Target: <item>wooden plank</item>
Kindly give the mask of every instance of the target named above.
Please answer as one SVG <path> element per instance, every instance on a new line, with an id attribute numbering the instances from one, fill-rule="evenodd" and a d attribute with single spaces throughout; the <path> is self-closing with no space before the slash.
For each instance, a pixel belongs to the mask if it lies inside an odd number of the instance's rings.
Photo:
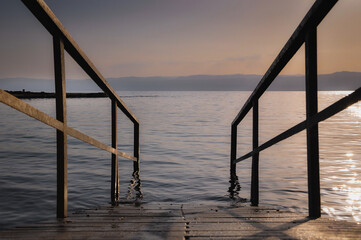
<path id="1" fill-rule="evenodd" d="M 270 218 L 266 217 L 260 218 L 244 218 L 224 218 L 220 217 L 208 218 L 192 218 L 188 217 L 185 219 L 181 217 L 144 217 L 140 216 L 136 217 L 115 217 L 111 218 L 95 217 L 94 216 L 88 217 L 75 218 L 71 216 L 65 222 L 53 221 L 44 222 L 35 224 L 30 224 L 23 227 L 51 226 L 65 226 L 71 224 L 71 226 L 77 225 L 92 224 L 105 224 L 121 222 L 122 223 L 184 223 L 186 222 L 189 226 L 213 224 L 235 224 L 240 225 L 255 224 L 262 224 L 266 225 L 271 224 L 285 224 L 283 223 L 295 224 L 304 223 L 310 219 L 306 218 L 299 218 L 295 217 L 285 218 Z M 338 229 L 339 228 L 343 229 L 356 228 L 352 226 L 343 226 L 337 220 L 334 224 L 328 219 L 322 219 L 321 221 L 313 222 L 312 224 L 320 225 L 324 225 L 327 223 L 328 228 Z M 359 227 L 357 224 L 356 226 L 358 229 Z"/>
<path id="2" fill-rule="evenodd" d="M 173 223 L 175 222 L 167 223 L 150 222 L 142 223 L 127 223 L 118 222 L 114 223 L 108 223 L 102 224 L 104 223 L 72 224 L 60 226 L 46 226 L 28 227 L 30 228 L 24 227 L 18 228 L 19 230 L 24 231 L 33 232 L 31 233 L 38 232 L 56 232 L 65 228 L 67 232 L 82 232 L 86 231 L 91 232 L 108 232 L 112 231 L 119 232 L 119 231 L 124 232 L 137 232 L 141 231 L 150 232 L 168 232 L 170 228 L 174 232 L 179 232 L 183 233 L 185 229 L 185 223 Z"/>
<path id="3" fill-rule="evenodd" d="M 177 213 L 173 213 L 175 212 L 169 213 L 161 213 L 157 214 L 153 213 L 140 212 L 138 213 L 127 213 L 123 214 L 119 213 L 120 214 L 115 213 L 109 214 L 110 213 L 98 214 L 94 214 L 88 213 L 82 215 L 84 216 L 78 215 L 75 217 L 78 218 L 82 217 L 86 218 L 90 217 L 95 218 L 125 218 L 132 217 L 151 218 L 155 218 L 153 217 L 162 218 L 177 217 L 180 215 Z"/>
<path id="4" fill-rule="evenodd" d="M 101 225 L 114 223 L 129 224 L 148 224 L 153 223 L 176 224 L 180 224 L 180 223 L 184 225 L 185 222 L 183 218 L 179 217 L 170 217 L 166 218 L 150 217 L 146 218 L 140 217 L 127 217 L 113 218 L 87 217 L 77 218 L 69 217 L 72 219 L 65 222 L 51 221 L 27 225 L 22 227 L 30 228 L 43 227 L 51 227 L 66 226 L 68 225 L 74 227 L 74 226 L 91 225 Z"/>
<path id="5" fill-rule="evenodd" d="M 232 209 L 230 210 L 224 209 L 216 210 L 204 209 L 200 210 L 194 209 L 183 209 L 184 214 L 190 215 L 203 214 L 213 215 L 232 214 L 247 215 L 252 214 L 252 216 L 265 215 L 283 215 L 302 216 L 302 214 L 282 211 L 256 211 L 247 209 L 243 210 Z M 182 211 L 181 209 L 150 209 L 152 210 L 144 209 L 116 209 L 112 210 L 95 210 L 77 211 L 73 216 L 78 216 L 84 214 L 130 214 L 151 213 L 156 214 L 165 213 L 163 214 L 170 213 L 181 213 Z"/>
<path id="6" fill-rule="evenodd" d="M 168 204 L 162 203 L 152 203 L 142 204 L 138 206 L 136 206 L 132 203 L 120 203 L 119 205 L 115 206 L 110 205 L 102 206 L 98 206 L 93 209 L 94 210 L 118 210 L 127 209 L 125 210 L 132 209 L 145 209 L 149 210 L 156 209 L 154 210 L 160 209 L 158 210 L 165 209 L 169 209 L 173 210 L 175 209 L 179 209 L 185 204 L 173 203 Z M 197 205 L 197 207 L 202 207 L 202 205 Z M 87 211 L 89 209 L 87 209 L 83 211 Z"/>
<path id="7" fill-rule="evenodd" d="M 89 210 L 82 212 L 78 212 L 75 214 L 73 215 L 78 216 L 79 216 L 83 214 L 102 214 L 100 215 L 109 214 L 171 214 L 175 213 L 179 214 L 181 213 L 180 209 L 172 210 L 154 210 L 136 209 L 126 209 L 122 210 Z"/>
<path id="8" fill-rule="evenodd" d="M 57 239 L 61 240 L 76 239 L 125 239 L 123 240 L 132 239 L 148 239 L 150 240 L 165 239 L 184 240 L 184 235 L 182 231 L 176 232 L 162 231 L 146 232 L 142 231 L 134 232 L 110 231 L 104 231 L 100 232 L 92 231 L 67 232 L 63 231 L 64 232 L 58 231 L 60 232 L 39 232 L 31 234 L 25 233 L 14 232 L 10 232 L 6 234 L 2 234 L 2 239 Z"/>
<path id="9" fill-rule="evenodd" d="M 302 215 L 285 211 L 278 211 L 273 209 L 244 206 L 238 207 L 193 205 L 195 204 L 173 205 L 165 204 L 151 205 L 143 204 L 138 206 L 128 204 L 117 206 L 104 206 L 94 209 L 80 211 L 63 220 L 54 220 L 10 230 L 0 230 L 0 239 L 91 239 L 109 238 L 132 239 L 236 239 L 244 238 L 253 239 L 275 238 L 280 239 L 358 239 L 361 233 L 361 226 L 355 223 L 331 220 L 327 218 L 321 218 L 313 220 Z"/>

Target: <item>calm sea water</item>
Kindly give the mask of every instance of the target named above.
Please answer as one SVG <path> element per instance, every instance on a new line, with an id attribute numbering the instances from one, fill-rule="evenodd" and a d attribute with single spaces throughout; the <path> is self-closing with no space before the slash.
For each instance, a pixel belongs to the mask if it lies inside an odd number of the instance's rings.
<path id="1" fill-rule="evenodd" d="M 250 94 L 249 92 L 118 92 L 125 102 L 141 121 L 141 167 L 140 182 L 132 178 L 132 161 L 120 158 L 119 168 L 121 201 L 164 202 L 222 204 L 232 204 L 249 200 L 250 192 L 250 171 L 251 161 L 247 160 L 236 165 L 240 188 L 237 192 L 230 191 L 229 174 L 230 124 Z M 54 218 L 56 205 L 56 155 L 55 130 L 2 104 L 0 104 L 0 228 L 7 228 L 36 221 Z M 361 104 L 356 104 L 351 107 L 320 124 L 320 151 L 322 206 L 323 213 L 339 219 L 361 222 L 361 132 Z M 282 207 L 296 212 L 307 213 L 306 144 L 306 132 L 302 132 L 260 153 L 260 205 Z M 110 199 L 110 154 L 69 137 L 68 170 L 69 211 L 76 209 L 108 204 Z M 303 92 L 268 92 L 260 101 L 260 144 L 305 119 L 305 97 Z M 69 125 L 101 141 L 110 145 L 110 101 L 106 99 L 67 99 Z M 132 154 L 132 124 L 119 112 L 118 129 L 119 150 Z M 251 114 L 239 125 L 238 146 L 238 157 L 251 150 Z M 55 102 L 51 99 L 33 99 L 26 102 L 55 117 Z M 348 92 L 319 92 L 319 110 L 323 109 L 327 105 L 346 95 Z"/>

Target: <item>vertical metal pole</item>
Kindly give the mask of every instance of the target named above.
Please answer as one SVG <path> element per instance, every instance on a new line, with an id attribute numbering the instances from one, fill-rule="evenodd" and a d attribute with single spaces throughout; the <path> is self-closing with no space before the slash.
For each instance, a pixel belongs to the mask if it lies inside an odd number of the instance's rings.
<path id="1" fill-rule="evenodd" d="M 139 175 L 139 166 L 140 162 L 139 157 L 140 152 L 139 145 L 139 123 L 134 123 L 134 157 L 138 159 L 136 160 L 138 161 L 134 162 L 134 173 L 138 173 Z"/>
<path id="2" fill-rule="evenodd" d="M 320 191 L 319 162 L 319 152 L 318 129 L 318 124 L 314 125 L 314 126 L 307 128 L 307 156 L 308 178 L 308 190 L 309 218 L 318 218 L 321 214 Z M 318 29 L 314 28 L 307 34 L 305 44 L 306 73 L 306 120 L 318 113 L 317 88 L 317 30 Z"/>
<path id="3" fill-rule="evenodd" d="M 55 36 L 53 38 L 54 66 L 55 80 L 56 104 L 56 119 L 64 123 L 64 131 L 57 130 L 57 218 L 63 218 L 67 217 L 67 139 L 66 128 L 67 124 L 66 103 L 65 73 L 64 56 L 64 45 L 62 41 L 59 37 Z"/>
<path id="4" fill-rule="evenodd" d="M 251 205 L 254 206 L 258 206 L 259 202 L 259 153 L 254 153 L 252 157 L 252 168 L 251 189 Z M 258 132 L 259 134 L 258 128 L 259 124 L 259 120 L 258 114 L 259 116 L 258 104 L 258 100 L 254 100 L 256 101 L 253 104 L 253 138 L 252 136 L 253 142 L 253 151 L 258 148 Z"/>
<path id="5" fill-rule="evenodd" d="M 119 189 L 118 162 L 118 158 L 117 154 L 112 153 L 111 174 L 111 200 L 112 204 L 114 204 L 118 201 L 119 197 Z M 117 104 L 114 100 L 110 100 L 112 101 L 111 107 L 111 111 L 112 137 L 112 147 L 117 150 Z"/>
<path id="6" fill-rule="evenodd" d="M 231 147 L 230 164 L 230 170 L 231 180 L 235 178 L 236 174 L 236 163 L 233 162 L 236 160 L 237 150 L 237 125 L 233 125 L 232 123 L 231 132 Z"/>

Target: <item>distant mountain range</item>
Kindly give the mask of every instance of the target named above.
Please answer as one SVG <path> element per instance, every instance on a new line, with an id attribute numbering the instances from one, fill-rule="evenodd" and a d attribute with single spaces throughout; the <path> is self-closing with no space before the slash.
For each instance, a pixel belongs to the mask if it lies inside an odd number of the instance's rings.
<path id="1" fill-rule="evenodd" d="M 198 75 L 174 77 L 131 77 L 109 78 L 107 80 L 112 87 L 117 91 L 252 91 L 261 79 L 262 75 L 249 75 L 238 74 L 234 75 Z M 318 82 L 319 90 L 354 90 L 361 87 L 361 72 L 338 72 L 330 74 L 323 74 L 319 75 Z M 24 89 L 27 91 L 45 91 L 50 92 L 54 91 L 54 84 L 52 79 L 9 78 L 7 79 L 0 79 L 0 89 L 15 91 Z M 305 89 L 305 77 L 301 75 L 279 75 L 268 90 L 279 91 L 293 91 Z M 94 82 L 88 79 L 82 80 L 67 80 L 67 90 L 71 92 L 87 92 L 100 91 Z"/>

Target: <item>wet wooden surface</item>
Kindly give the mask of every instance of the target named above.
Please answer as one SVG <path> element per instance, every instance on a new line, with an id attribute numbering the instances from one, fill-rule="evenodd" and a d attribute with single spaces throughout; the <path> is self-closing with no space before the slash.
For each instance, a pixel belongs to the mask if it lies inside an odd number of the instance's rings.
<path id="1" fill-rule="evenodd" d="M 137 206 L 133 204 L 124 204 L 116 207 L 106 206 L 76 212 L 64 220 L 56 220 L 44 222 L 8 230 L 0 230 L 0 239 L 148 239 L 251 239 L 361 239 L 361 225 L 343 221 L 337 221 L 326 218 L 311 220 L 304 215 L 262 207 L 236 206 L 214 206 L 170 204 L 145 204 Z"/>

